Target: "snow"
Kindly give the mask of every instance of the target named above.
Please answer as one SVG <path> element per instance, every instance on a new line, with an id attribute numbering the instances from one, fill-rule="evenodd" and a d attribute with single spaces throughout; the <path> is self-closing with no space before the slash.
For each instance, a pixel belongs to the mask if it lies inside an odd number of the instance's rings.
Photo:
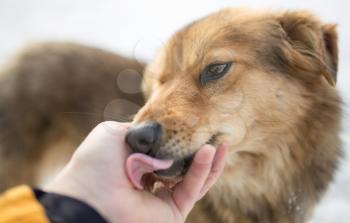
<path id="1" fill-rule="evenodd" d="M 350 56 L 350 15 L 348 11 L 350 3 L 344 0 L 325 1 L 321 0 L 295 1 L 291 0 L 287 1 L 267 0 L 263 1 L 255 0 L 238 0 L 234 1 L 228 0 L 213 1 L 207 0 L 196 1 L 192 0 L 163 1 L 159 0 L 145 1 L 129 0 L 125 1 L 115 0 L 106 0 L 102 1 L 92 0 L 0 0 L 0 64 L 4 63 L 14 51 L 29 42 L 44 40 L 69 40 L 93 45 L 118 52 L 137 59 L 147 60 L 151 59 L 156 51 L 175 30 L 197 18 L 224 7 L 233 6 L 252 6 L 257 8 L 284 9 L 305 9 L 312 10 L 326 21 L 338 23 L 340 36 L 340 67 L 338 77 L 338 87 L 343 97 L 345 104 L 344 120 L 343 124 L 344 128 L 342 135 L 346 156 L 329 191 L 318 206 L 310 223 L 343 223 L 350 222 L 350 159 L 348 151 L 350 147 L 350 111 L 348 105 L 350 101 L 350 63 L 345 63 Z"/>

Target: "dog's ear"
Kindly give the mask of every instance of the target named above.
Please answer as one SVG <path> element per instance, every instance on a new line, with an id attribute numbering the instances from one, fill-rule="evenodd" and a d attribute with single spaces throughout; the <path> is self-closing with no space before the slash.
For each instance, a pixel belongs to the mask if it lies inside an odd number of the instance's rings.
<path id="1" fill-rule="evenodd" d="M 335 82 L 337 81 L 338 61 L 338 36 L 335 24 L 327 24 L 322 26 L 322 29 L 325 46 L 326 56 L 325 60 L 327 65 L 328 64 L 329 64 L 328 68 L 331 76 Z"/>
<path id="2" fill-rule="evenodd" d="M 309 13 L 304 11 L 297 11 L 295 12 L 287 12 L 279 16 L 278 20 L 284 32 L 285 38 L 292 48 L 298 55 L 292 58 L 298 65 L 302 64 L 306 67 L 317 68 L 317 67 L 322 69 L 317 72 L 321 72 L 330 84 L 334 86 L 337 80 L 338 58 L 338 38 L 335 24 L 322 24 L 316 17 Z"/>

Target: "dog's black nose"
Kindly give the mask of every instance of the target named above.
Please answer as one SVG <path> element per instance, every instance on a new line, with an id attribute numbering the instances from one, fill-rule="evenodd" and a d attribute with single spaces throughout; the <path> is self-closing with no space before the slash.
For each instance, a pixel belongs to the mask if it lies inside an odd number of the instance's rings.
<path id="1" fill-rule="evenodd" d="M 162 129 L 160 124 L 153 122 L 146 122 L 137 125 L 129 129 L 126 135 L 126 141 L 134 152 L 138 152 L 146 154 L 152 154 L 156 153 L 157 150 L 158 152 L 161 137 Z"/>

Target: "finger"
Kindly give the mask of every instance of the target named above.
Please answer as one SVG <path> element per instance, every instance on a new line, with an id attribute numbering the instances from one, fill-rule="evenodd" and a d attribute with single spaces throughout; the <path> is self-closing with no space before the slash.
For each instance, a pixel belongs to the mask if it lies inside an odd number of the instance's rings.
<path id="1" fill-rule="evenodd" d="M 222 144 L 218 146 L 214 159 L 210 173 L 200 193 L 200 199 L 204 196 L 217 180 L 218 178 L 221 174 L 224 168 L 225 164 L 225 157 L 227 153 L 228 147 L 226 144 Z"/>
<path id="2" fill-rule="evenodd" d="M 115 135 L 121 132 L 126 132 L 128 128 L 130 125 L 130 123 L 124 123 L 112 121 L 106 121 L 102 122 L 94 129 L 106 131 L 109 133 L 112 133 L 109 135 Z"/>
<path id="3" fill-rule="evenodd" d="M 115 138 L 122 138 L 126 132 L 128 127 L 130 123 L 121 123 L 113 121 L 106 121 L 98 124 L 88 135 L 85 140 L 90 140 L 88 141 L 94 140 L 98 140 L 99 137 L 108 138 L 114 137 Z"/>
<path id="4" fill-rule="evenodd" d="M 128 123 L 121 123 L 110 121 L 106 121 L 108 122 L 103 122 L 96 126 L 83 141 L 75 152 L 73 158 L 79 157 L 78 153 L 82 157 L 88 158 L 91 156 L 91 159 L 97 155 L 92 155 L 89 156 L 85 153 L 95 153 L 95 150 L 100 150 L 103 148 L 105 154 L 110 156 L 114 156 L 118 153 L 116 162 L 122 163 L 122 162 L 128 154 L 128 150 L 126 148 L 125 139 L 125 135 L 127 131 L 127 127 L 126 127 Z"/>
<path id="5" fill-rule="evenodd" d="M 204 145 L 196 154 L 190 168 L 185 176 L 183 181 L 176 186 L 172 195 L 174 201 L 182 216 L 187 216 L 194 204 L 198 199 L 201 191 L 208 176 L 210 172 L 212 164 L 215 154 L 215 147 L 208 145 Z"/>

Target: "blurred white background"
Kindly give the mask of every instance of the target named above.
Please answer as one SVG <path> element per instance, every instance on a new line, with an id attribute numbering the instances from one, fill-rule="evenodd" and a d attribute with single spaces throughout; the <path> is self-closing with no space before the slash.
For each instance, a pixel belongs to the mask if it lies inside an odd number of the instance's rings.
<path id="1" fill-rule="evenodd" d="M 326 22 L 337 23 L 340 39 L 340 66 L 337 85 L 344 99 L 344 129 L 342 135 L 345 150 L 350 150 L 350 112 L 346 105 L 350 103 L 350 63 L 346 63 L 350 55 L 350 23 L 349 2 L 344 0 L 310 0 L 306 1 L 294 0 L 287 1 L 275 0 L 219 0 L 215 1 L 205 0 L 188 0 L 166 1 L 158 0 L 140 1 L 134 0 L 43 0 L 0 0 L 0 64 L 4 63 L 17 49 L 29 42 L 45 40 L 66 40 L 89 44 L 117 52 L 134 58 L 148 61 L 172 33 L 182 26 L 209 13 L 225 7 L 248 6 L 259 8 L 291 10 L 292 9 L 305 9 L 313 11 Z M 310 223 L 350 223 L 350 159 L 348 155 L 343 161 L 336 178 L 329 191 L 317 208 Z"/>

